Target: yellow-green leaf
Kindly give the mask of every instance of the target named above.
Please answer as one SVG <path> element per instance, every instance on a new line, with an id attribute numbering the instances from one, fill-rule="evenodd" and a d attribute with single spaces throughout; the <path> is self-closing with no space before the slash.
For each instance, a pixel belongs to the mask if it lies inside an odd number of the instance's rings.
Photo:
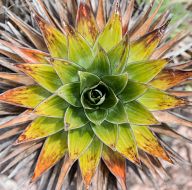
<path id="1" fill-rule="evenodd" d="M 123 74 L 116 75 L 112 75 L 104 76 L 102 79 L 102 81 L 113 90 L 115 94 L 117 94 L 121 93 L 126 86 L 126 85 L 128 81 L 128 77 L 127 73 L 123 73 Z"/>
<path id="2" fill-rule="evenodd" d="M 80 2 L 80 3 L 77 15 L 77 31 L 91 44 L 89 45 L 94 45 L 94 43 L 97 37 L 99 32 L 96 22 L 95 18 L 91 9 L 88 4 L 84 3 L 85 2 Z"/>
<path id="3" fill-rule="evenodd" d="M 142 105 L 136 101 L 131 101 L 133 102 L 129 102 L 124 105 L 125 109 L 127 113 L 129 123 L 143 125 L 150 125 L 159 124 L 159 123 L 149 111 Z"/>
<path id="4" fill-rule="evenodd" d="M 131 125 L 131 127 L 133 131 L 138 147 L 148 153 L 152 155 L 163 159 L 167 161 L 171 162 L 170 158 L 169 157 L 163 148 L 159 143 L 157 139 L 156 138 L 148 128 L 148 126 L 143 126 Z"/>
<path id="5" fill-rule="evenodd" d="M 41 87 L 39 86 L 23 86 L 21 87 L 15 88 L 7 91 L 1 94 L 0 95 L 0 101 L 2 101 L 10 104 L 17 105 L 23 107 L 30 108 L 34 108 L 41 102 L 46 98 L 50 96 L 51 94 L 47 91 Z"/>
<path id="6" fill-rule="evenodd" d="M 36 16 L 36 19 L 40 28 L 47 46 L 52 57 L 63 58 L 67 58 L 68 54 L 68 51 L 67 40 L 66 36 L 53 26 L 45 21 L 40 17 Z"/>
<path id="7" fill-rule="evenodd" d="M 80 91 L 82 92 L 85 88 L 89 88 L 94 86 L 98 84 L 100 82 L 100 78 L 97 76 L 93 74 L 92 73 L 79 71 L 78 74 L 79 74 L 80 82 Z"/>
<path id="8" fill-rule="evenodd" d="M 50 96 L 50 97 L 46 99 L 35 108 L 34 112 L 38 115 L 52 117 L 63 118 L 68 105 L 66 101 L 63 100 L 63 99 L 56 95 L 54 95 Z"/>
<path id="9" fill-rule="evenodd" d="M 184 100 L 180 98 L 178 98 L 174 96 L 170 95 L 167 93 L 154 88 L 150 88 L 145 92 L 146 93 L 137 100 L 141 103 L 145 106 L 145 107 L 151 111 L 162 110 L 169 109 L 177 107 L 179 107 L 187 105 L 187 101 Z"/>
<path id="10" fill-rule="evenodd" d="M 88 119 L 92 122 L 97 125 L 100 125 L 105 119 L 107 115 L 107 110 L 103 109 L 85 109 L 85 113 Z"/>
<path id="11" fill-rule="evenodd" d="M 79 164 L 81 171 L 84 182 L 87 189 L 89 189 L 88 188 L 95 173 L 99 163 L 101 157 L 102 149 L 102 145 L 101 141 L 97 138 L 95 137 L 92 142 L 91 144 L 84 154 L 79 158 Z"/>
<path id="12" fill-rule="evenodd" d="M 84 110 L 81 108 L 77 108 L 70 106 L 67 110 L 65 114 L 64 120 L 65 126 L 65 130 L 69 130 L 79 128 L 83 126 L 89 122 L 89 121 L 85 115 Z"/>
<path id="13" fill-rule="evenodd" d="M 122 38 L 122 26 L 121 17 L 120 8 L 118 3 L 116 3 L 115 8 L 110 18 L 103 31 L 99 36 L 97 40 L 96 45 L 101 45 L 101 46 L 104 50 L 108 52 L 110 50 L 120 42 Z"/>
<path id="14" fill-rule="evenodd" d="M 169 59 L 163 59 L 159 60 L 151 60 L 139 62 L 134 63 L 130 64 L 126 67 L 126 71 L 128 72 L 129 78 L 130 79 L 135 80 L 133 81 L 139 82 L 146 83 L 152 80 L 164 67 L 169 61 Z"/>
<path id="15" fill-rule="evenodd" d="M 129 53 L 129 46 L 128 35 L 126 35 L 115 47 L 108 52 L 108 57 L 110 61 L 111 69 L 113 73 L 121 73 L 125 68 L 127 64 Z"/>
<path id="16" fill-rule="evenodd" d="M 74 160 L 78 159 L 81 154 L 86 150 L 91 143 L 94 137 L 94 133 L 91 128 L 89 124 L 86 125 L 78 129 L 70 130 L 68 133 L 68 145 L 69 155 L 72 160 Z"/>
<path id="17" fill-rule="evenodd" d="M 106 120 L 112 123 L 119 124 L 128 122 L 127 114 L 124 107 L 123 103 L 120 101 L 118 101 L 118 103 L 110 109 L 108 110 L 108 114 Z"/>
<path id="18" fill-rule="evenodd" d="M 57 92 L 58 96 L 59 96 L 65 100 L 70 104 L 76 107 L 81 107 L 80 96 L 80 84 L 78 83 L 71 83 L 64 85 L 60 88 L 59 89 Z"/>
<path id="19" fill-rule="evenodd" d="M 185 71 L 179 70 L 165 69 L 167 70 L 163 70 L 160 74 L 158 74 L 156 78 L 155 78 L 149 83 L 154 87 L 162 90 L 166 90 L 179 84 L 185 81 L 189 78 L 192 77 L 192 71 Z"/>
<path id="20" fill-rule="evenodd" d="M 146 92 L 147 88 L 148 88 L 147 85 L 140 83 L 129 80 L 128 80 L 127 84 L 122 93 L 121 93 L 117 96 L 124 102 L 128 102 L 132 101 L 136 99 Z"/>
<path id="21" fill-rule="evenodd" d="M 78 73 L 79 70 L 82 70 L 82 68 L 74 63 L 70 62 L 66 60 L 52 59 L 54 60 L 51 60 L 52 65 L 53 63 L 53 67 L 56 71 L 58 75 L 63 83 L 64 84 L 70 83 L 73 82 L 77 82 L 79 80 Z"/>
<path id="22" fill-rule="evenodd" d="M 119 125 L 118 124 L 119 132 L 119 137 L 117 142 L 116 149 L 117 151 L 128 159 L 132 162 L 137 164 L 140 163 L 138 155 L 137 147 L 136 142 L 134 138 L 132 130 L 129 124 L 127 123 Z"/>
<path id="23" fill-rule="evenodd" d="M 39 139 L 52 135 L 64 129 L 64 124 L 63 119 L 55 118 L 41 117 L 39 117 L 33 121 L 25 130 L 19 137 L 16 142 L 17 143 L 22 143 Z"/>
<path id="24" fill-rule="evenodd" d="M 67 133 L 65 132 L 60 132 L 58 133 L 53 135 L 47 138 L 42 149 L 39 157 L 35 168 L 33 178 L 32 176 L 32 181 L 34 181 L 37 179 L 44 173 L 49 169 L 55 165 L 65 154 L 67 150 Z"/>
<path id="25" fill-rule="evenodd" d="M 21 71 L 25 73 L 31 77 L 40 85 L 44 88 L 51 92 L 55 92 L 62 84 L 57 74 L 51 65 L 45 64 L 17 64 L 17 66 Z"/>
<path id="26" fill-rule="evenodd" d="M 92 128 L 94 132 L 101 141 L 108 146 L 113 149 L 115 149 L 116 144 L 117 142 L 118 134 L 117 125 L 115 124 L 110 123 L 105 121 L 105 122 L 101 123 L 103 124 L 97 125 L 92 125 Z"/>
<path id="27" fill-rule="evenodd" d="M 128 61 L 129 63 L 139 61 L 147 60 L 152 54 L 156 48 L 159 44 L 164 34 L 164 33 L 166 26 L 167 25 L 164 25 L 158 29 L 155 30 L 147 34 L 135 41 L 130 44 L 130 49 Z"/>
<path id="28" fill-rule="evenodd" d="M 111 71 L 110 67 L 110 63 L 107 55 L 105 51 L 100 47 L 99 47 L 98 51 L 93 61 L 93 62 L 87 70 L 87 71 L 96 75 L 100 77 L 102 76 L 109 75 Z"/>
<path id="29" fill-rule="evenodd" d="M 76 32 L 72 29 L 70 29 L 68 33 L 69 52 L 69 60 L 72 61 L 80 66 L 84 68 L 88 68 L 91 64 L 93 60 L 93 53 L 92 49 L 89 45 L 87 41 L 78 33 Z"/>

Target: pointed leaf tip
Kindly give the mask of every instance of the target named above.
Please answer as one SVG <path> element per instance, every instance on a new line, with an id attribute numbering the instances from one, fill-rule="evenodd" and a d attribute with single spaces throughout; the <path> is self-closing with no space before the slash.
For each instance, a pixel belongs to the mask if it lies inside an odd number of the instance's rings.
<path id="1" fill-rule="evenodd" d="M 67 150 L 67 133 L 63 132 L 61 132 L 47 138 L 42 149 L 39 157 L 35 168 L 33 177 L 32 178 L 32 182 L 34 182 L 45 172 L 56 164 L 65 154 Z"/>
<path id="2" fill-rule="evenodd" d="M 67 58 L 68 56 L 68 44 L 66 36 L 61 32 L 53 26 L 48 23 L 42 18 L 39 16 L 35 15 L 35 18 L 40 28 L 44 38 L 44 42 L 45 41 L 50 53 L 53 57 L 62 58 Z"/>
<path id="3" fill-rule="evenodd" d="M 51 65 L 45 64 L 16 64 L 16 67 L 20 69 L 23 72 L 31 77 L 40 85 L 44 88 L 51 92 L 55 92 L 62 84 L 60 79 L 59 78 L 57 74 Z"/>
<path id="4" fill-rule="evenodd" d="M 131 125 L 134 135 L 135 136 L 138 147 L 152 155 L 163 159 L 171 163 L 173 163 L 172 162 L 167 153 L 158 141 L 156 137 L 153 134 L 148 128 L 148 126 L 143 126 Z"/>
<path id="5" fill-rule="evenodd" d="M 87 3 L 81 2 L 80 1 L 79 10 L 78 8 L 76 23 L 77 21 L 77 31 L 92 45 L 93 45 L 97 37 L 99 32 L 96 22 L 95 18 L 91 9 Z"/>
<path id="6" fill-rule="evenodd" d="M 79 164 L 82 176 L 83 179 L 86 187 L 89 188 L 91 181 L 95 173 L 97 168 L 100 161 L 102 150 L 103 145 L 100 140 L 96 137 L 95 137 L 92 142 L 91 144 L 86 151 L 79 159 Z"/>
<path id="7" fill-rule="evenodd" d="M 28 142 L 43 138 L 54 134 L 60 131 L 64 128 L 64 124 L 63 119 L 54 118 L 44 117 L 39 117 L 33 121 L 25 130 L 19 137 L 16 142 L 16 144 L 25 143 L 23 142 Z"/>

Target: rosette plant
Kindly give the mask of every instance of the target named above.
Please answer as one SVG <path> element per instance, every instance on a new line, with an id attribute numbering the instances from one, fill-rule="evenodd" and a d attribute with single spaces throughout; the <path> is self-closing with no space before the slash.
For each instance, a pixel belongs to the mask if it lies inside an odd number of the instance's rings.
<path id="1" fill-rule="evenodd" d="M 170 48 L 181 40 L 183 36 L 160 46 L 169 22 L 168 14 L 154 20 L 161 3 L 153 13 L 149 16 L 152 5 L 130 29 L 128 28 L 133 9 L 134 1 L 130 1 L 127 7 L 121 12 L 119 1 L 115 1 L 108 17 L 104 13 L 105 7 L 102 0 L 100 0 L 95 12 L 90 1 L 77 3 L 76 1 L 63 1 L 66 6 L 62 6 L 62 1 L 57 1 L 58 9 L 54 8 L 52 1 L 45 1 L 35 0 L 36 4 L 28 1 L 29 11 L 34 22 L 32 26 L 24 22 L 10 11 L 6 10 L 15 27 L 17 37 L 2 31 L 1 48 L 1 53 L 11 60 L 0 64 L 12 71 L 0 73 L 2 79 L 10 81 L 11 88 L 0 94 L 0 99 L 4 115 L 16 114 L 16 116 L 1 124 L 1 139 L 12 138 L 19 134 L 17 140 L 10 146 L 14 149 L 8 149 L 7 154 L 3 155 L 2 163 L 10 162 L 5 171 L 17 164 L 34 152 L 40 151 L 38 158 L 34 158 L 35 168 L 31 181 L 34 183 L 61 160 L 64 160 L 61 167 L 54 169 L 60 171 L 59 177 L 53 174 L 51 179 L 57 183 L 47 183 L 50 189 L 61 189 L 65 177 L 74 163 L 78 162 L 84 185 L 88 189 L 98 168 L 99 164 L 104 164 L 120 183 L 122 189 L 126 189 L 126 159 L 137 171 L 137 168 L 153 172 L 153 168 L 161 170 L 162 166 L 159 160 L 165 160 L 173 164 L 178 157 L 161 139 L 158 133 L 181 138 L 175 131 L 161 123 L 166 121 L 166 117 L 159 117 L 169 109 L 185 106 L 189 104 L 187 100 L 167 92 L 166 90 L 181 83 L 192 75 L 191 71 L 174 70 L 170 68 L 166 68 L 172 59 L 162 57 Z M 15 156 L 15 161 L 9 160 Z"/>

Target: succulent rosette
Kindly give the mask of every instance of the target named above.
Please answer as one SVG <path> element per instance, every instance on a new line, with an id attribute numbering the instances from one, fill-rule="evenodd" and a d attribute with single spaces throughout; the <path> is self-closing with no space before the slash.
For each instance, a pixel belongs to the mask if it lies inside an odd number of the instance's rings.
<path id="1" fill-rule="evenodd" d="M 133 6 L 132 0 L 127 9 L 127 14 L 122 18 L 119 2 L 115 1 L 111 14 L 106 24 L 102 23 L 102 9 L 100 4 L 96 18 L 89 3 L 81 2 L 78 7 L 75 27 L 64 21 L 61 26 L 47 11 L 47 19 L 40 15 L 37 10 L 33 9 L 34 17 L 40 31 L 28 27 L 20 20 L 14 17 L 13 13 L 9 12 L 9 16 L 24 32 L 36 47 L 36 49 L 22 46 L 20 42 L 0 40 L 0 43 L 9 48 L 13 51 L 17 62 L 10 65 L 17 74 L 16 82 L 20 81 L 21 86 L 6 91 L 0 95 L 0 101 L 12 105 L 25 108 L 25 111 L 7 123 L 3 124 L 0 128 L 6 128 L 16 124 L 31 121 L 15 142 L 16 147 L 26 144 L 38 146 L 35 150 L 40 148 L 39 141 L 44 143 L 37 161 L 32 181 L 36 181 L 40 176 L 64 158 L 62 170 L 64 176 L 73 164 L 78 161 L 84 184 L 88 188 L 101 160 L 101 159 L 121 184 L 122 189 L 126 189 L 126 159 L 138 166 L 147 163 L 145 158 L 149 156 L 158 164 L 160 159 L 173 163 L 173 155 L 160 141 L 159 137 L 155 134 L 161 126 L 161 120 L 154 116 L 157 112 L 187 105 L 188 101 L 170 94 L 165 91 L 191 76 L 191 72 L 177 71 L 165 68 L 171 60 L 162 56 L 167 49 L 160 50 L 159 46 L 168 25 L 169 20 L 151 25 L 153 20 L 151 16 L 130 33 L 127 28 Z M 59 182 L 58 189 L 62 185 Z M 172 73 L 176 73 L 176 77 Z"/>

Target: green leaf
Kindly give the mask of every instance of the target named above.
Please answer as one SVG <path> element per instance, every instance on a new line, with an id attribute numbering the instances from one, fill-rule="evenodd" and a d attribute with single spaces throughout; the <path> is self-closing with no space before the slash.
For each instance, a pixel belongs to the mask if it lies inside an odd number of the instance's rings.
<path id="1" fill-rule="evenodd" d="M 119 137 L 117 142 L 116 149 L 119 153 L 126 157 L 127 159 L 136 164 L 140 163 L 139 162 L 139 160 L 137 148 L 136 144 L 131 127 L 129 127 L 131 126 L 127 123 L 119 125 L 118 124 L 119 132 Z"/>
<path id="2" fill-rule="evenodd" d="M 58 95 L 59 96 L 64 99 L 70 104 L 76 107 L 81 107 L 80 96 L 80 84 L 78 83 L 70 83 L 65 85 L 64 85 L 58 89 L 57 93 Z"/>
<path id="3" fill-rule="evenodd" d="M 68 105 L 66 101 L 63 100 L 63 99 L 56 95 L 54 95 L 50 96 L 50 97 L 46 99 L 36 107 L 34 111 L 35 113 L 35 114 L 43 116 L 53 117 L 62 118 L 64 117 L 64 114 Z"/>
<path id="4" fill-rule="evenodd" d="M 126 111 L 125 110 L 124 106 L 120 100 L 115 106 L 108 110 L 108 114 L 106 120 L 112 123 L 118 124 L 123 123 L 124 123 L 128 122 L 127 115 Z"/>
<path id="5" fill-rule="evenodd" d="M 97 24 L 93 13 L 90 7 L 87 3 L 81 2 L 80 3 L 77 15 L 77 31 L 92 45 L 94 44 L 99 32 Z"/>
<path id="6" fill-rule="evenodd" d="M 85 115 L 84 110 L 80 108 L 81 109 L 77 108 L 71 106 L 70 108 L 69 106 L 65 114 L 64 120 L 65 126 L 65 130 L 69 130 L 79 128 L 83 126 L 89 122 L 89 121 Z"/>
<path id="7" fill-rule="evenodd" d="M 126 36 L 119 42 L 121 43 L 119 43 L 112 49 L 108 52 L 108 57 L 110 61 L 111 68 L 113 73 L 121 73 L 125 68 L 126 67 L 129 54 L 129 46 L 128 35 L 124 35 Z"/>
<path id="8" fill-rule="evenodd" d="M 128 65 L 126 69 L 129 75 L 129 79 L 131 79 L 137 82 L 147 83 L 148 82 L 152 80 L 164 67 L 169 61 L 168 59 L 163 59 L 159 60 L 154 60 L 139 62 L 131 64 Z"/>
<path id="9" fill-rule="evenodd" d="M 100 44 L 104 49 L 104 50 L 108 52 L 110 50 L 120 42 L 122 38 L 122 29 L 121 16 L 120 9 L 118 4 L 117 3 L 114 11 L 109 19 L 108 23 L 106 25 L 103 31 L 99 36 L 97 40 L 96 45 Z"/>
<path id="10" fill-rule="evenodd" d="M 17 143 L 22 143 L 39 139 L 52 135 L 64 129 L 64 124 L 63 119 L 55 118 L 41 117 L 39 117 L 33 121 L 25 130 L 19 137 L 16 142 Z"/>
<path id="11" fill-rule="evenodd" d="M 127 113 L 128 119 L 130 123 L 135 124 L 144 125 L 148 125 L 159 124 L 159 123 L 149 111 L 142 105 L 136 101 L 131 101 L 133 102 L 126 103 L 124 106 Z"/>
<path id="12" fill-rule="evenodd" d="M 115 94 L 117 94 L 121 93 L 123 89 L 124 89 L 128 81 L 128 77 L 127 73 L 122 74 L 116 75 L 104 76 L 102 79 L 103 82 L 113 90 Z"/>
<path id="13" fill-rule="evenodd" d="M 100 158 L 101 158 L 102 148 L 102 144 L 99 139 L 95 137 L 92 142 L 88 149 L 87 150 L 79 159 L 79 164 L 81 172 L 83 178 L 85 183 L 86 188 L 87 190 L 89 186 L 94 175 L 99 164 Z"/>
<path id="14" fill-rule="evenodd" d="M 91 48 L 85 39 L 78 33 L 74 31 L 72 30 L 74 29 L 70 29 L 69 33 L 68 34 L 69 52 L 69 60 L 72 61 L 77 64 L 81 66 L 86 69 L 87 68 L 90 66 L 93 60 L 93 53 Z"/>
<path id="15" fill-rule="evenodd" d="M 134 135 L 136 139 L 137 144 L 139 148 L 152 155 L 163 159 L 170 162 L 170 159 L 168 155 L 164 149 L 160 144 L 157 139 L 153 134 L 148 128 L 148 126 L 143 126 L 131 125 L 131 127 L 133 131 Z"/>
<path id="16" fill-rule="evenodd" d="M 34 108 L 41 102 L 46 98 L 50 96 L 51 94 L 40 86 L 24 86 L 16 88 L 7 91 L 1 94 L 0 95 L 0 101 L 15 105 L 28 108 Z"/>
<path id="17" fill-rule="evenodd" d="M 97 52 L 96 56 L 93 61 L 93 62 L 88 69 L 89 72 L 94 74 L 100 77 L 102 76 L 109 75 L 111 71 L 110 70 L 110 63 L 107 55 L 105 51 L 100 47 L 99 46 L 98 53 Z"/>
<path id="18" fill-rule="evenodd" d="M 60 79 L 59 78 L 57 74 L 51 65 L 45 64 L 17 64 L 16 66 L 23 72 L 31 77 L 40 85 L 44 88 L 51 92 L 55 92 L 62 84 Z"/>
<path id="19" fill-rule="evenodd" d="M 89 124 L 85 125 L 85 126 L 78 129 L 70 130 L 68 133 L 68 145 L 69 155 L 72 160 L 74 160 L 78 159 L 81 154 L 86 150 L 91 143 L 94 137 L 94 133 L 91 128 Z"/>
<path id="20" fill-rule="evenodd" d="M 162 110 L 169 109 L 177 107 L 179 107 L 187 105 L 187 101 L 183 100 L 185 99 L 178 98 L 174 96 L 168 94 L 164 92 L 154 88 L 149 88 L 144 95 L 139 98 L 138 101 L 144 105 L 145 107 L 151 111 Z"/>
<path id="21" fill-rule="evenodd" d="M 56 59 L 52 60 L 51 58 L 51 64 L 52 62 L 53 66 L 57 73 L 64 85 L 65 84 L 79 81 L 78 72 L 80 70 L 82 70 L 82 68 L 75 64 L 71 62 L 64 60 L 60 60 Z"/>
<path id="22" fill-rule="evenodd" d="M 84 72 L 80 71 L 78 72 L 80 79 L 80 89 L 81 93 L 86 87 L 87 89 L 96 85 L 100 82 L 100 78 L 95 75 L 88 72 Z"/>
<path id="23" fill-rule="evenodd" d="M 85 113 L 88 119 L 92 122 L 97 125 L 101 124 L 105 119 L 107 115 L 107 110 L 101 109 L 95 109 L 97 110 L 93 109 L 85 109 Z"/>
<path id="24" fill-rule="evenodd" d="M 47 138 L 42 149 L 39 157 L 35 168 L 33 178 L 32 176 L 32 181 L 33 181 L 37 180 L 40 176 L 56 164 L 65 154 L 68 149 L 67 144 L 67 133 L 62 131 Z"/>
<path id="25" fill-rule="evenodd" d="M 117 125 L 115 124 L 110 123 L 105 121 L 105 122 L 101 123 L 103 124 L 97 125 L 92 125 L 92 128 L 94 132 L 100 140 L 108 146 L 113 149 L 115 149 L 116 144 L 117 142 L 118 134 Z"/>
<path id="26" fill-rule="evenodd" d="M 128 82 L 126 86 L 122 92 L 117 96 L 124 102 L 128 102 L 132 101 L 136 99 L 146 92 L 147 88 L 148 88 L 145 84 L 139 83 L 129 80 L 128 81 Z"/>
<path id="27" fill-rule="evenodd" d="M 46 22 L 40 17 L 39 16 L 37 17 L 36 15 L 36 19 L 40 28 L 47 46 L 52 57 L 63 58 L 67 58 L 68 54 L 68 50 L 67 39 L 65 35 L 61 33 L 61 32 L 50 24 Z"/>
<path id="28" fill-rule="evenodd" d="M 118 99 L 114 93 L 109 87 L 108 89 L 108 93 L 106 95 L 105 101 L 103 103 L 100 107 L 104 109 L 108 109 L 114 106 L 118 103 Z"/>

